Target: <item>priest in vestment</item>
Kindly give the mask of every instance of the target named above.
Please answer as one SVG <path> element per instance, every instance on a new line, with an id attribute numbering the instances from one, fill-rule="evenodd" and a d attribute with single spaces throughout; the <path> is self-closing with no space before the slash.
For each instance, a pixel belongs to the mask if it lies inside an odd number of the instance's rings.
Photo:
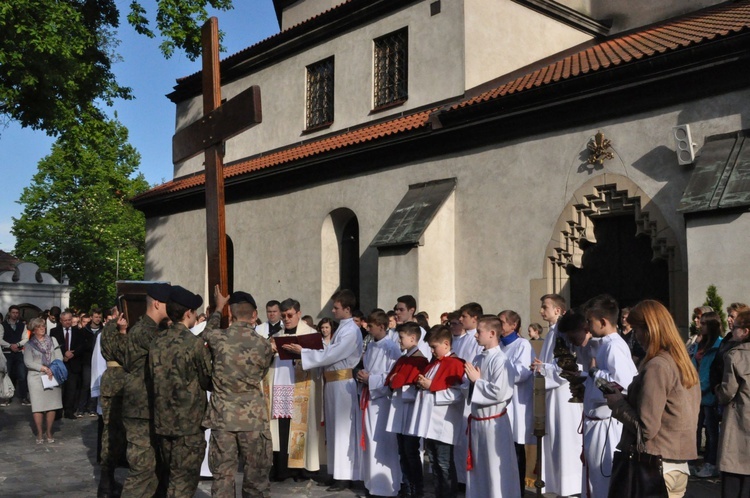
<path id="1" fill-rule="evenodd" d="M 316 369 L 303 370 L 301 360 L 282 360 L 277 353 L 266 377 L 264 388 L 269 409 L 273 451 L 273 461 L 272 480 L 281 481 L 289 477 L 297 479 L 304 478 L 306 472 L 319 472 L 321 463 L 325 463 L 325 436 L 321 424 L 323 407 L 322 402 L 322 382 L 320 371 Z M 300 302 L 290 298 L 280 302 L 281 315 L 284 327 L 271 336 L 272 342 L 275 337 L 295 335 L 315 334 L 319 333 L 301 320 Z"/>

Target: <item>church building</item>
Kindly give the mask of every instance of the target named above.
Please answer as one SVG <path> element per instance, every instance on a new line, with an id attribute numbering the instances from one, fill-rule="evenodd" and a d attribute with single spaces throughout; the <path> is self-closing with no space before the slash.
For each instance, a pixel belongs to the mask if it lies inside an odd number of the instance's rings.
<path id="1" fill-rule="evenodd" d="M 750 283 L 743 263 L 750 260 L 750 212 L 750 72 L 750 1 L 652 0 L 274 0 L 280 32 L 220 61 L 222 99 L 230 99 L 253 86 L 259 86 L 262 120 L 223 142 L 229 287 L 252 292 L 259 304 L 291 296 L 301 301 L 304 313 L 319 317 L 329 315 L 331 293 L 342 287 L 355 291 L 365 312 L 377 306 L 390 309 L 399 295 L 412 294 L 435 323 L 441 314 L 471 300 L 481 303 L 488 312 L 516 309 L 525 321 L 539 321 L 539 296 L 559 292 L 574 306 L 607 291 L 626 306 L 648 297 L 665 303 L 685 331 L 692 308 L 703 303 L 707 286 L 715 284 L 725 303 L 750 301 Z M 146 279 L 170 281 L 207 295 L 204 160 L 202 154 L 174 163 L 174 178 L 132 200 L 147 217 Z M 177 132 L 203 116 L 201 72 L 179 79 L 169 98 L 175 103 Z"/>

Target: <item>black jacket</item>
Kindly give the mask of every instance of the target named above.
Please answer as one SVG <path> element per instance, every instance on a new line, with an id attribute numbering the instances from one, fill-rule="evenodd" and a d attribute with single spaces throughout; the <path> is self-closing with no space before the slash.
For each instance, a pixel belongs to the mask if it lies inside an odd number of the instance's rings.
<path id="1" fill-rule="evenodd" d="M 90 358 L 91 346 L 85 334 L 91 334 L 77 327 L 71 327 L 70 349 L 73 351 L 74 355 L 70 360 L 64 361 L 69 373 L 80 373 L 82 370 L 82 366 L 86 358 Z M 63 327 L 59 324 L 49 332 L 57 341 L 61 346 L 63 357 L 68 350 Z"/>

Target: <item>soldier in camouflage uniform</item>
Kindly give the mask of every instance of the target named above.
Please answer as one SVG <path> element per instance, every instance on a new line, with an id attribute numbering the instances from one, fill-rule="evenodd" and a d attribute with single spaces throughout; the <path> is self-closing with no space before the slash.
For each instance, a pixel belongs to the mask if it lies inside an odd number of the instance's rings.
<path id="1" fill-rule="evenodd" d="M 146 313 L 131 329 L 126 337 L 124 367 L 127 373 L 124 389 L 122 412 L 127 441 L 127 458 L 130 470 L 124 484 L 122 498 L 146 498 L 154 496 L 159 486 L 155 437 L 153 433 L 151 404 L 150 395 L 146 380 L 146 367 L 150 346 L 159 331 L 159 325 L 167 316 L 166 308 L 171 288 L 170 284 L 156 283 L 148 286 L 147 308 Z M 162 495 L 163 486 L 158 495 Z"/>
<path id="2" fill-rule="evenodd" d="M 154 428 L 162 461 L 168 474 L 167 497 L 193 497 L 197 489 L 206 446 L 202 421 L 206 409 L 207 395 L 206 391 L 211 389 L 211 357 L 201 338 L 195 336 L 189 329 L 195 325 L 197 317 L 196 310 L 204 303 L 201 297 L 179 286 L 172 286 L 166 311 L 173 324 L 166 332 L 157 336 L 152 343 L 149 354 L 149 369 L 153 390 Z"/>
<path id="3" fill-rule="evenodd" d="M 203 425 L 211 430 L 209 452 L 209 466 L 213 474 L 212 497 L 236 497 L 234 474 L 238 467 L 238 453 L 244 465 L 244 476 L 242 488 L 242 498 L 257 497 L 270 497 L 269 475 L 272 459 L 272 446 L 267 408 L 261 384 L 274 358 L 271 344 L 254 331 L 257 316 L 256 303 L 250 294 L 236 291 L 229 299 L 231 325 L 226 331 L 218 330 L 205 331 L 203 337 L 207 342 L 213 358 L 213 379 L 214 389 Z M 217 293 L 217 309 L 221 309 L 228 298 Z"/>
<path id="4" fill-rule="evenodd" d="M 100 402 L 102 413 L 101 459 L 100 480 L 97 494 L 97 498 L 108 498 L 116 495 L 115 489 L 116 483 L 114 476 L 115 470 L 125 455 L 126 442 L 124 426 L 122 420 L 123 398 L 123 391 L 126 378 L 126 374 L 122 366 L 124 362 L 127 325 L 124 315 L 120 314 L 117 320 L 112 320 L 106 324 L 99 337 L 101 354 L 107 363 L 107 369 L 103 372 L 100 382 Z"/>

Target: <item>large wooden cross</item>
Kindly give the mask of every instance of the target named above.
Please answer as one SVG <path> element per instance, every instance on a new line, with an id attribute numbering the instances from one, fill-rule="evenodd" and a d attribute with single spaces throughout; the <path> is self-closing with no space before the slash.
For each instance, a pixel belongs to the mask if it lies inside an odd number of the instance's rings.
<path id="1" fill-rule="evenodd" d="M 225 296 L 228 292 L 227 250 L 226 241 L 223 162 L 224 142 L 229 138 L 245 130 L 253 124 L 262 122 L 260 91 L 259 86 L 253 86 L 242 92 L 222 105 L 219 60 L 218 19 L 212 16 L 202 27 L 202 85 L 204 114 L 202 118 L 192 123 L 176 133 L 173 137 L 173 162 L 184 161 L 204 151 L 205 157 L 205 189 L 209 298 L 213 306 L 213 290 L 217 283 Z"/>

